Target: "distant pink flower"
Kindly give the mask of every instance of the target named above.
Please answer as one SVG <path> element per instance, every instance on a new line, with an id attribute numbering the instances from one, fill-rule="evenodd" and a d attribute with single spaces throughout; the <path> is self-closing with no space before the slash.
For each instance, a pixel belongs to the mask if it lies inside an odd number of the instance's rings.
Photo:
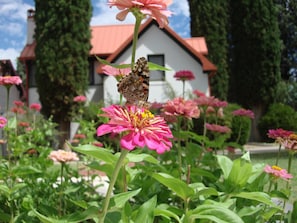
<path id="1" fill-rule="evenodd" d="M 7 119 L 5 117 L 1 116 L 0 117 L 0 128 L 6 127 L 5 126 L 7 123 Z"/>
<path id="2" fill-rule="evenodd" d="M 297 151 L 297 134 L 293 134 L 295 133 L 291 134 L 287 137 L 281 138 L 277 138 L 278 143 L 286 149 L 295 152 Z"/>
<path id="3" fill-rule="evenodd" d="M 208 107 L 206 106 L 211 106 L 213 102 L 216 98 L 212 96 L 201 96 L 199 97 L 195 99 L 194 99 L 198 106 L 203 106 Z"/>
<path id="4" fill-rule="evenodd" d="M 38 113 L 41 109 L 41 105 L 38 103 L 33 103 L 30 105 L 30 109 L 33 110 L 37 111 Z"/>
<path id="5" fill-rule="evenodd" d="M 293 131 L 285 130 L 281 128 L 277 128 L 279 129 L 272 129 L 268 130 L 267 136 L 272 139 L 282 138 L 286 138 L 290 136 L 292 133 L 293 135 Z"/>
<path id="6" fill-rule="evenodd" d="M 19 121 L 18 126 L 25 127 L 26 127 L 26 128 L 30 126 L 31 125 L 27 122 L 20 122 Z"/>
<path id="7" fill-rule="evenodd" d="M 181 70 L 177 72 L 176 72 L 174 76 L 174 78 L 176 78 L 178 80 L 183 80 L 181 81 L 190 80 L 194 80 L 195 78 L 195 77 L 192 71 L 188 70 Z"/>
<path id="8" fill-rule="evenodd" d="M 103 143 L 97 141 L 92 143 L 94 146 L 100 147 L 103 147 L 104 146 Z"/>
<path id="9" fill-rule="evenodd" d="M 293 175 L 289 173 L 288 173 L 286 169 L 283 169 L 278 166 L 272 165 L 274 166 L 266 165 L 264 169 L 264 171 L 272 176 L 277 179 L 280 178 L 285 180 L 289 180 L 289 179 L 293 178 Z"/>
<path id="10" fill-rule="evenodd" d="M 193 93 L 194 94 L 198 97 L 205 96 L 206 96 L 206 94 L 198 90 L 194 90 Z"/>
<path id="11" fill-rule="evenodd" d="M 173 137 L 172 133 L 162 117 L 158 116 L 154 116 L 149 110 L 143 108 L 139 108 L 133 105 L 124 107 L 117 105 L 112 105 L 102 109 L 105 113 L 101 115 L 109 118 L 109 122 L 98 127 L 97 130 L 97 135 L 100 136 L 104 135 L 108 133 L 117 133 L 115 134 L 123 133 L 120 140 L 120 145 L 123 149 L 132 150 L 136 147 L 140 147 L 142 148 L 146 146 L 152 150 L 156 150 L 157 153 L 161 154 L 165 152 L 165 151 L 169 151 L 172 144 L 169 139 Z"/>
<path id="12" fill-rule="evenodd" d="M 53 151 L 49 154 L 49 158 L 54 161 L 58 162 L 63 163 L 74 161 L 78 161 L 79 159 L 76 153 L 70 151 L 60 150 L 56 150 L 58 151 Z"/>
<path id="13" fill-rule="evenodd" d="M 246 109 L 245 109 L 242 108 L 238 109 L 232 112 L 233 115 L 238 116 L 243 116 L 247 117 L 251 119 L 254 119 L 254 115 L 253 111 Z"/>
<path id="14" fill-rule="evenodd" d="M 18 107 L 23 107 L 24 106 L 24 102 L 16 100 L 15 102 L 14 100 L 14 105 Z"/>
<path id="15" fill-rule="evenodd" d="M 79 139 L 85 139 L 86 137 L 86 135 L 84 134 L 76 134 L 75 133 L 74 138 Z"/>
<path id="16" fill-rule="evenodd" d="M 109 65 L 105 65 L 101 67 L 101 71 L 105 74 L 107 75 L 116 77 L 117 79 L 127 75 L 131 72 L 131 68 L 130 67 L 126 68 L 116 68 Z"/>
<path id="17" fill-rule="evenodd" d="M 0 76 L 0 85 L 9 86 L 14 85 L 18 85 L 22 83 L 22 81 L 20 77 L 18 76 Z"/>
<path id="18" fill-rule="evenodd" d="M 213 124 L 205 123 L 205 126 L 207 130 L 214 132 L 223 133 L 227 133 L 231 132 L 231 129 L 229 127 L 225 126 L 217 125 L 218 124 Z"/>
<path id="19" fill-rule="evenodd" d="M 200 111 L 196 103 L 192 100 L 186 100 L 180 97 L 167 101 L 163 106 L 163 110 L 165 117 L 168 116 L 172 118 L 172 121 L 176 121 L 176 117 L 179 116 L 181 116 L 190 119 L 195 118 L 199 118 L 200 114 Z"/>
<path id="20" fill-rule="evenodd" d="M 27 112 L 21 107 L 14 107 L 10 109 L 12 110 L 11 111 L 16 114 L 24 114 Z"/>
<path id="21" fill-rule="evenodd" d="M 82 95 L 81 95 L 74 97 L 73 101 L 76 102 L 85 102 L 87 100 L 86 96 Z"/>
<path id="22" fill-rule="evenodd" d="M 116 18 L 121 21 L 123 21 L 126 17 L 128 13 L 134 10 L 139 10 L 142 14 L 147 15 L 151 17 L 157 21 L 160 27 L 161 28 L 162 28 L 169 23 L 168 18 L 168 17 L 173 13 L 166 9 L 172 2 L 172 0 L 108 0 L 108 5 L 110 5 L 110 7 L 115 6 L 121 11 L 117 14 Z"/>

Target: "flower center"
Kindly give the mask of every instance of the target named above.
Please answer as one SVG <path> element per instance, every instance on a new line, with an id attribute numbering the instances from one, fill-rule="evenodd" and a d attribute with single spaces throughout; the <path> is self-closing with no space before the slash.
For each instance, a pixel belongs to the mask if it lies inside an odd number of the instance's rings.
<path id="1" fill-rule="evenodd" d="M 138 111 L 130 114 L 131 119 L 133 120 L 133 124 L 136 128 L 140 128 L 140 129 L 144 127 L 149 125 L 149 121 L 154 118 L 154 115 L 148 110 L 140 110 Z"/>
<path id="2" fill-rule="evenodd" d="M 293 140 L 297 140 L 297 134 L 291 134 L 290 136 L 289 134 L 289 139 Z"/>
<path id="3" fill-rule="evenodd" d="M 273 164 L 272 169 L 279 171 L 281 171 L 283 169 L 278 166 L 274 165 Z"/>

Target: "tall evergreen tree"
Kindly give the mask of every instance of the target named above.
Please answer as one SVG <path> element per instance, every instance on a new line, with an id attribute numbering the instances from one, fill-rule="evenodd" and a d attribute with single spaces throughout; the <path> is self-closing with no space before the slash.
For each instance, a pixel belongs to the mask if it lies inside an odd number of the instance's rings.
<path id="1" fill-rule="evenodd" d="M 38 91 L 42 107 L 42 112 L 47 116 L 53 116 L 53 120 L 59 124 L 59 129 L 61 134 L 60 143 L 69 137 L 71 115 L 74 107 L 73 98 L 78 95 L 84 94 L 88 83 L 88 58 L 90 47 L 90 28 L 89 26 L 91 17 L 92 9 L 90 0 L 57 0 L 53 1 L 35 0 L 36 13 L 35 14 L 36 27 L 35 32 L 36 46 L 35 50 L 36 60 L 36 79 Z"/>
<path id="2" fill-rule="evenodd" d="M 191 37 L 204 36 L 206 39 L 209 53 L 208 58 L 217 66 L 218 70 L 216 75 L 211 78 L 211 90 L 213 95 L 221 99 L 227 100 L 228 90 L 229 75 L 228 68 L 228 34 L 227 30 L 228 26 L 228 0 L 188 0 L 189 4 L 191 21 Z"/>
<path id="3" fill-rule="evenodd" d="M 297 0 L 274 0 L 278 8 L 278 18 L 281 35 L 281 39 L 283 44 L 283 48 L 281 58 L 281 72 L 282 78 L 286 80 L 293 75 L 296 80 L 297 76 L 297 12 L 296 14 L 297 8 Z"/>
<path id="4" fill-rule="evenodd" d="M 231 18 L 231 66 L 230 97 L 231 101 L 236 102 L 246 107 L 253 109 L 256 118 L 253 125 L 254 140 L 258 140 L 257 135 L 257 125 L 258 119 L 262 114 L 267 106 L 274 101 L 275 94 L 277 85 L 280 80 L 280 58 L 281 50 L 280 33 L 277 18 L 276 7 L 272 0 L 230 0 Z"/>

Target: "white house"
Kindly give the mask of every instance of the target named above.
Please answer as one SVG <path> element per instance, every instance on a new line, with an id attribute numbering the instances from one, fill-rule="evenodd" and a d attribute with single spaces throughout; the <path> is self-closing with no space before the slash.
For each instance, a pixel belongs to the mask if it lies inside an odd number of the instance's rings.
<path id="1" fill-rule="evenodd" d="M 196 80 L 186 82 L 185 91 L 190 92 L 197 89 L 209 95 L 210 93 L 209 78 L 215 74 L 217 68 L 206 57 L 208 52 L 204 37 L 191 38 L 185 39 L 181 37 L 168 26 L 160 29 L 154 20 L 150 19 L 141 25 L 136 52 L 136 59 L 140 57 L 146 57 L 148 61 L 154 62 L 170 69 L 170 71 L 150 71 L 150 79 L 149 102 L 163 102 L 167 100 L 174 91 L 176 97 L 182 94 L 182 82 L 175 80 L 174 76 L 175 72 L 182 70 L 190 70 L 195 74 Z M 115 78 L 100 73 L 100 65 L 95 56 L 105 59 L 113 63 L 130 63 L 131 59 L 131 50 L 133 35 L 134 25 L 122 24 L 124 25 L 95 26 L 91 27 L 92 36 L 91 41 L 92 48 L 90 52 L 89 62 L 90 68 L 89 77 L 90 83 L 87 95 L 89 100 L 96 101 L 104 100 L 106 103 L 110 103 L 119 101 L 119 94 L 117 90 L 117 82 Z M 35 77 L 35 55 L 34 50 L 36 45 L 33 37 L 35 24 L 34 21 L 34 10 L 28 10 L 28 31 L 27 42 L 19 58 L 26 66 L 27 79 L 28 83 L 27 87 L 28 103 L 38 102 L 38 95 L 36 90 Z"/>

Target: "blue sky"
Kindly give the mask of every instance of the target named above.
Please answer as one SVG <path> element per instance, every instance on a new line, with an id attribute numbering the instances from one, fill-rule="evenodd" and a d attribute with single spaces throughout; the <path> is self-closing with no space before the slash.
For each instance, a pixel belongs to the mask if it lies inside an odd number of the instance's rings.
<path id="1" fill-rule="evenodd" d="M 18 57 L 26 42 L 27 21 L 27 9 L 34 8 L 34 0 L 0 0 L 0 59 L 10 59 L 15 66 L 16 62 L 16 58 Z M 170 27 L 183 37 L 190 37 L 189 18 L 188 0 L 173 0 L 173 4 L 171 4 L 169 8 L 174 14 L 170 18 Z M 124 22 L 117 21 L 115 17 L 118 11 L 116 7 L 110 8 L 106 5 L 107 0 L 92 0 L 93 12 L 93 16 L 91 21 L 91 25 L 121 24 L 125 23 L 134 24 L 134 17 L 130 14 Z"/>

